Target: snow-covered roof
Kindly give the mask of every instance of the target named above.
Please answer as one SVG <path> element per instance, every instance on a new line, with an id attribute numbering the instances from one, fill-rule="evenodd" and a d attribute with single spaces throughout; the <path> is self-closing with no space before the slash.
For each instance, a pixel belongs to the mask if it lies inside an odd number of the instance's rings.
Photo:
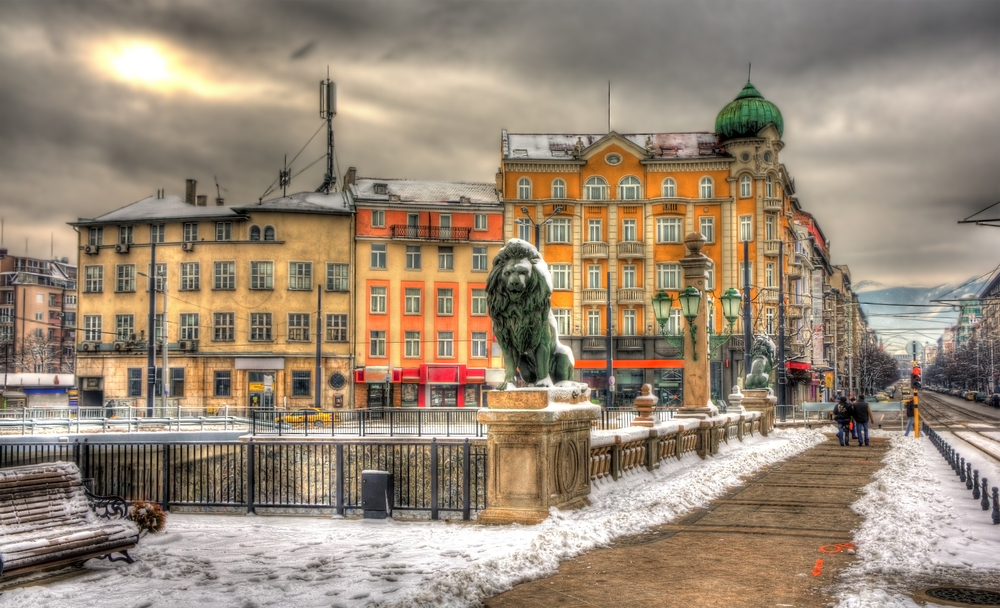
<path id="1" fill-rule="evenodd" d="M 502 131 L 502 154 L 505 159 L 516 160 L 574 160 L 574 150 L 579 139 L 585 149 L 610 136 L 607 134 L 525 134 Z M 613 134 L 630 142 L 641 149 L 647 149 L 647 143 L 654 159 L 721 157 L 728 156 L 720 145 L 717 134 L 706 132 L 689 132 L 687 133 L 657 133 Z"/>
<path id="2" fill-rule="evenodd" d="M 423 204 L 446 203 L 458 204 L 463 203 L 474 205 L 501 205 L 494 183 L 432 181 L 397 179 L 359 178 L 350 187 L 350 192 L 354 199 L 369 202 L 376 201 L 390 203 L 419 203 Z"/>
<path id="3" fill-rule="evenodd" d="M 70 222 L 70 225 L 78 225 L 141 222 L 153 220 L 162 220 L 222 218 L 232 218 L 240 216 L 232 207 L 220 206 L 197 206 L 189 204 L 180 196 L 168 195 L 163 197 L 151 196 L 100 216 L 93 219 L 82 218 L 76 222 Z"/>
<path id="4" fill-rule="evenodd" d="M 301 192 L 267 200 L 257 203 L 232 207 L 236 211 L 246 213 L 265 211 L 276 212 L 334 214 L 352 214 L 351 209 L 345 194 L 341 192 L 333 192 L 328 194 L 317 192 Z"/>

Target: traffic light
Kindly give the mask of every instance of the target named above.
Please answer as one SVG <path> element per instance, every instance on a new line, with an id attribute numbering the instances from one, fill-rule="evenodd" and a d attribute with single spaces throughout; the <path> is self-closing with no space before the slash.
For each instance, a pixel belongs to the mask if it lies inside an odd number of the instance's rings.
<path id="1" fill-rule="evenodd" d="M 915 390 L 921 388 L 921 370 L 918 366 L 914 366 L 911 373 L 911 388 Z"/>

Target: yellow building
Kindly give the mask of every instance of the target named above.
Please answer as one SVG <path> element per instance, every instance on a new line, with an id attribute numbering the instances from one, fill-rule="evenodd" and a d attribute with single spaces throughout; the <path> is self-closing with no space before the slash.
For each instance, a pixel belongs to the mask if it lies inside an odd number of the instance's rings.
<path id="1" fill-rule="evenodd" d="M 79 232 L 80 262 L 77 346 L 77 374 L 83 404 L 100 404 L 109 399 L 129 399 L 141 406 L 148 395 L 147 339 L 152 335 L 159 345 L 163 313 L 166 308 L 169 404 L 205 407 L 274 405 L 294 409 L 319 403 L 325 408 L 350 404 L 352 358 L 350 317 L 354 266 L 352 240 L 354 216 L 343 194 L 301 193 L 244 206 L 208 205 L 205 195 L 197 196 L 195 180 L 188 180 L 185 198 L 160 193 L 104 215 L 71 223 Z M 149 275 L 157 277 L 154 328 L 150 328 Z M 317 378 L 317 329 L 320 333 L 319 373 Z M 162 351 L 157 347 L 155 368 L 162 366 Z M 149 268 L 155 242 L 155 268 Z M 322 394 L 317 401 L 317 379 Z"/>

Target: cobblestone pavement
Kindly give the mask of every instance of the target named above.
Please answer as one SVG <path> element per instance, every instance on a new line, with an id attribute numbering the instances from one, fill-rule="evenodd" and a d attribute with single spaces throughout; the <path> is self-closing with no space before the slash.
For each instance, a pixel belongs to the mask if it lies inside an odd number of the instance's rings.
<path id="1" fill-rule="evenodd" d="M 681 520 L 654 528 L 642 535 L 620 539 L 608 548 L 595 550 L 563 563 L 555 575 L 520 585 L 485 602 L 487 608 L 676 607 L 706 608 L 719 607 L 816 607 L 832 605 L 830 590 L 837 574 L 855 558 L 847 545 L 863 519 L 849 508 L 880 467 L 889 441 L 874 438 L 870 447 L 840 446 L 834 436 L 828 441 L 765 470 L 705 508 L 696 511 Z"/>

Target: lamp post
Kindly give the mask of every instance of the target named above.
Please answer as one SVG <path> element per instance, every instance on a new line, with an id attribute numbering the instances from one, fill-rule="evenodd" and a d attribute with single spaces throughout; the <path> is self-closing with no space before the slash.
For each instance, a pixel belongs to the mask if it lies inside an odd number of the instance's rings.
<path id="1" fill-rule="evenodd" d="M 742 298 L 740 291 L 734 288 L 728 288 L 719 299 L 722 301 L 723 315 L 727 323 L 725 331 L 718 335 L 711 329 L 711 322 L 708 323 L 708 353 L 709 357 L 724 343 L 732 336 L 735 322 L 739 317 Z M 652 305 L 655 318 L 660 327 L 661 336 L 684 354 L 684 337 L 669 333 L 669 323 L 674 302 L 674 298 L 665 291 L 660 291 L 652 299 Z M 691 300 L 689 295 L 687 312 L 685 312 L 683 297 L 688 289 L 684 289 L 678 297 L 678 304 L 681 308 L 682 315 L 687 319 L 696 316 L 691 314 L 698 304 Z"/>
<path id="2" fill-rule="evenodd" d="M 534 226 L 535 240 L 534 245 L 540 252 L 540 237 L 541 227 L 547 224 L 564 210 L 564 207 L 560 205 L 555 207 L 550 215 L 541 222 L 537 223 L 534 220 L 530 215 L 526 206 L 520 207 L 520 211 L 524 215 L 526 220 Z"/>
<path id="3" fill-rule="evenodd" d="M 162 356 L 161 379 L 161 406 L 165 415 L 167 405 L 168 367 L 167 312 L 168 293 L 167 290 L 167 277 L 165 272 L 163 276 L 152 277 L 142 272 L 137 272 L 137 274 L 147 277 L 150 281 L 151 285 L 150 293 L 151 299 L 155 291 L 160 291 L 163 295 L 163 314 L 161 326 L 161 348 Z M 149 340 L 151 345 L 155 339 L 155 303 L 151 308 L 151 319 Z M 162 289 L 158 290 L 156 287 L 156 281 L 162 278 Z"/>

